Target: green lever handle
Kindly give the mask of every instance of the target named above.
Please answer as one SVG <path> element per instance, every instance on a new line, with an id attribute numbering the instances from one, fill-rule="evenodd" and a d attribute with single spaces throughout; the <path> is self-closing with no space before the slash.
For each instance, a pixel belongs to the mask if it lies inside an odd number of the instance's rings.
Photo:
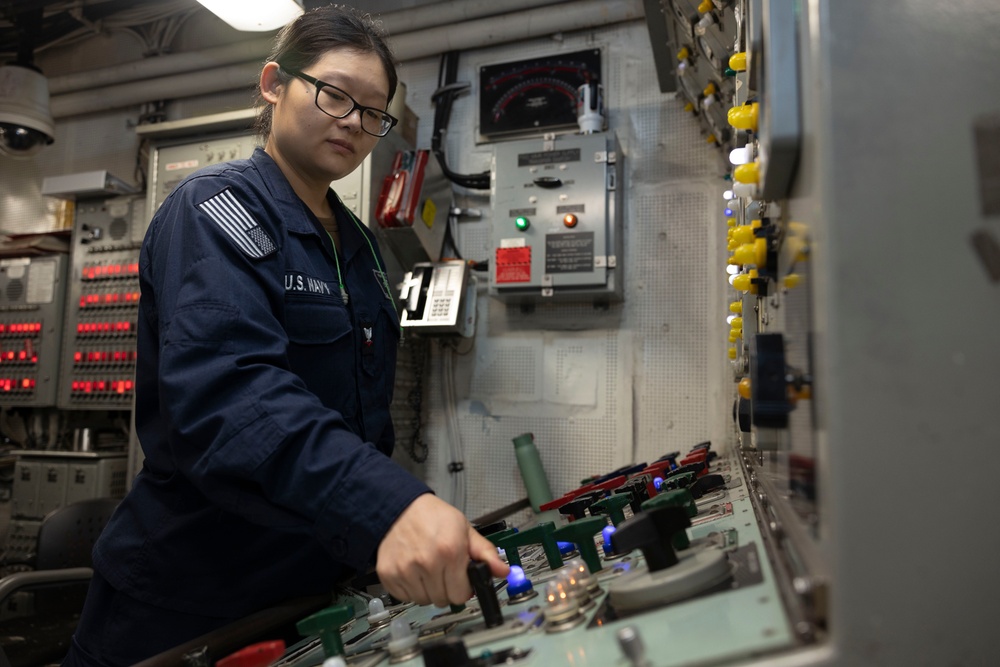
<path id="1" fill-rule="evenodd" d="M 555 569 L 562 567 L 563 563 L 554 535 L 555 528 L 553 522 L 543 522 L 533 527 L 508 536 L 499 540 L 495 545 L 505 550 L 509 565 L 521 565 L 520 557 L 516 547 L 541 544 L 550 568 Z"/>
<path id="2" fill-rule="evenodd" d="M 625 521 L 624 508 L 631 503 L 631 497 L 627 494 L 614 494 L 610 496 L 592 504 L 591 509 L 592 514 L 596 512 L 603 514 L 608 514 L 614 526 L 618 526 L 621 522 Z"/>
<path id="3" fill-rule="evenodd" d="M 571 542 L 576 545 L 581 556 L 592 573 L 596 573 L 602 569 L 601 559 L 592 536 L 602 531 L 607 524 L 606 518 L 602 516 L 592 517 L 577 520 L 561 527 L 555 531 L 555 539 Z"/>
<path id="4" fill-rule="evenodd" d="M 518 533 L 517 529 L 512 528 L 508 528 L 486 536 L 488 540 L 494 544 L 495 546 L 499 546 L 499 541 L 509 536 Z"/>
<path id="5" fill-rule="evenodd" d="M 301 635 L 306 636 L 319 635 L 325 657 L 329 658 L 344 655 L 344 648 L 339 629 L 355 617 L 352 605 L 343 604 L 329 607 L 303 619 L 296 624 L 296 628 Z"/>

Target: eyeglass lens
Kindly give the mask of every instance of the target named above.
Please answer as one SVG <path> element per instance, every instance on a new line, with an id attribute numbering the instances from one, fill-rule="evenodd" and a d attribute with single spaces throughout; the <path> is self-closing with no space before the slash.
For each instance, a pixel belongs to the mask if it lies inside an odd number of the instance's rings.
<path id="1" fill-rule="evenodd" d="M 318 92 L 317 104 L 325 113 L 337 118 L 343 118 L 352 112 L 356 107 L 361 108 L 348 94 L 332 86 L 325 86 Z M 384 136 L 392 127 L 392 118 L 384 113 L 372 108 L 363 108 L 361 114 L 361 125 L 366 132 L 378 136 Z"/>

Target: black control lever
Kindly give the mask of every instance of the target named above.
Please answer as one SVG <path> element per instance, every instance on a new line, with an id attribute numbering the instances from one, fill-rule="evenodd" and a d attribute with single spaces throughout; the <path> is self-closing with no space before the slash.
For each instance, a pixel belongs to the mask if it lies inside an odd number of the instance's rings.
<path id="1" fill-rule="evenodd" d="M 492 575 L 488 564 L 480 561 L 470 561 L 467 570 L 470 583 L 479 602 L 486 628 L 496 627 L 505 623 L 502 615 L 498 598 L 492 584 Z"/>
<path id="2" fill-rule="evenodd" d="M 612 545 L 616 554 L 624 554 L 637 548 L 641 550 L 652 573 L 677 564 L 679 560 L 672 545 L 672 535 L 690 526 L 690 520 L 685 509 L 681 507 L 669 506 L 645 511 L 620 524 L 611 536 Z"/>

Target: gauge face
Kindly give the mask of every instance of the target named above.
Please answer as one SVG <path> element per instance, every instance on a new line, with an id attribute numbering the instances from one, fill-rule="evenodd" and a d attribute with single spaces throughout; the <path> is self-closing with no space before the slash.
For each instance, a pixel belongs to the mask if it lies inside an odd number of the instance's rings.
<path id="1" fill-rule="evenodd" d="M 485 136 L 573 127 L 577 122 L 576 100 L 578 88 L 587 82 L 601 83 L 600 50 L 594 49 L 578 52 L 480 67 L 480 133 Z"/>

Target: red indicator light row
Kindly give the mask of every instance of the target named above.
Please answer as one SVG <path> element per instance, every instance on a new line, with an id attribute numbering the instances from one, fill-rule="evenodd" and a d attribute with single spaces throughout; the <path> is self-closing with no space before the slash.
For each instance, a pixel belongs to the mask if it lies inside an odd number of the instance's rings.
<path id="1" fill-rule="evenodd" d="M 0 334 L 14 335 L 31 334 L 36 334 L 42 332 L 42 323 L 38 322 L 28 322 L 26 323 L 0 323 Z"/>
<path id="2" fill-rule="evenodd" d="M 33 378 L 0 378 L 0 391 L 6 392 L 32 391 L 36 386 L 36 380 Z"/>
<path id="3" fill-rule="evenodd" d="M 138 303 L 140 295 L 139 291 L 130 292 L 99 294 L 85 294 L 80 296 L 79 306 L 81 309 L 113 306 L 122 305 L 133 305 Z"/>
<path id="4" fill-rule="evenodd" d="M 134 331 L 135 327 L 134 323 L 127 321 L 117 321 L 113 322 L 99 322 L 77 323 L 77 336 L 130 333 Z"/>
<path id="5" fill-rule="evenodd" d="M 139 271 L 139 266 L 137 262 L 122 264 L 92 265 L 83 267 L 82 272 L 82 279 L 86 281 L 100 279 L 125 277 L 138 275 Z"/>
<path id="6" fill-rule="evenodd" d="M 74 362 L 78 364 L 121 363 L 133 363 L 136 359 L 136 350 L 118 350 L 116 351 L 90 351 L 86 352 L 78 351 L 74 352 Z"/>
<path id="7" fill-rule="evenodd" d="M 37 354 L 31 353 L 27 350 L 14 351 L 12 350 L 7 350 L 5 351 L 0 351 L 0 363 L 22 362 L 31 363 L 38 363 L 38 358 Z"/>
<path id="8" fill-rule="evenodd" d="M 84 381 L 73 381 L 71 385 L 71 391 L 74 395 L 101 393 L 107 393 L 124 394 L 133 391 L 134 387 L 134 380 L 90 380 Z"/>

